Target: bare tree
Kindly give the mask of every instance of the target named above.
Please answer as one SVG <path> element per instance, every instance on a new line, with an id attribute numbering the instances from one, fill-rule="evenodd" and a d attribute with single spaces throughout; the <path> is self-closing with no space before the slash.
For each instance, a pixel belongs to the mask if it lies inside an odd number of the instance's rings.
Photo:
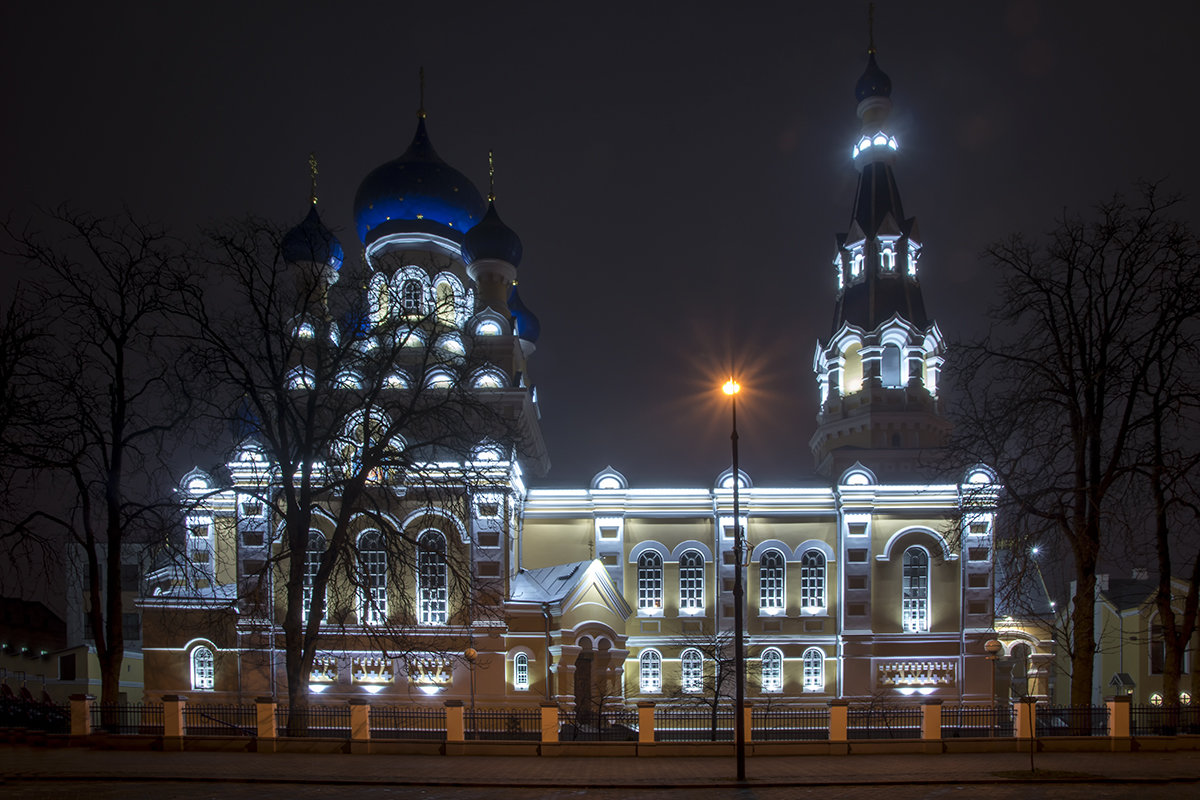
<path id="1" fill-rule="evenodd" d="M 125 651 L 122 563 L 132 546 L 155 539 L 169 507 L 156 481 L 188 416 L 186 384 L 171 335 L 178 324 L 180 288 L 187 279 L 181 245 L 163 232 L 130 216 L 96 217 L 62 208 L 46 216 L 50 231 L 5 227 L 10 252 L 26 261 L 47 327 L 35 359 L 20 376 L 27 394 L 21 399 L 16 431 L 9 431 L 36 486 L 25 495 L 26 509 L 15 529 L 27 540 L 47 536 L 60 545 L 65 541 L 68 566 L 81 570 L 86 618 L 100 666 L 102 703 L 116 703 Z"/>
<path id="2" fill-rule="evenodd" d="M 1178 199 L 1164 198 L 1155 186 L 1145 186 L 1134 202 L 1119 196 L 1099 207 L 1092 221 L 1065 214 L 1043 244 L 1018 235 L 987 250 L 999 273 L 1000 288 L 989 334 L 981 341 L 961 347 L 955 450 L 995 467 L 1006 490 L 1012 530 L 1023 537 L 1020 547 L 1050 538 L 1061 539 L 1069 549 L 1077 588 L 1071 612 L 1071 703 L 1088 704 L 1091 698 L 1096 633 L 1094 622 L 1097 565 L 1111 534 L 1113 507 L 1122 484 L 1136 467 L 1135 449 L 1158 412 L 1146 402 L 1146 387 L 1157 379 L 1153 365 L 1185 339 L 1196 312 L 1196 242 L 1187 227 L 1170 217 Z"/>
<path id="3" fill-rule="evenodd" d="M 672 699 L 684 704 L 705 706 L 710 715 L 710 736 L 712 741 L 718 740 L 719 714 L 721 707 L 734 707 L 736 691 L 736 662 L 734 656 L 734 634 L 731 630 L 712 629 L 696 633 L 685 633 L 680 638 L 681 669 L 686 669 L 699 661 L 699 674 L 681 675 L 681 681 L 671 692 Z M 692 660 L 692 665 L 686 664 L 684 660 Z M 747 667 L 754 663 L 747 660 Z"/>
<path id="4" fill-rule="evenodd" d="M 471 638 L 471 625 L 495 608 L 500 579 L 476 581 L 474 543 L 434 532 L 467 522 L 482 501 L 501 535 L 514 518 L 508 488 L 522 436 L 520 427 L 530 414 L 528 393 L 514 382 L 520 379 L 487 342 L 477 342 L 456 323 L 472 316 L 468 296 L 404 295 L 391 286 L 368 296 L 363 284 L 338 275 L 339 264 L 315 254 L 329 243 L 313 242 L 314 257 L 293 263 L 282 258 L 280 231 L 268 224 L 250 220 L 213 232 L 207 260 L 226 292 L 195 296 L 191 309 L 203 364 L 212 382 L 213 414 L 232 421 L 263 458 L 256 476 L 236 486 L 269 508 L 272 546 L 255 578 L 265 614 L 281 628 L 291 729 L 303 729 L 311 676 L 318 658 L 351 635 L 387 656 L 407 658 L 411 670 L 443 670 L 435 661 L 461 657 Z M 424 251 L 403 257 L 427 261 L 430 271 L 453 268 Z M 469 524 L 458 532 L 469 539 Z"/>

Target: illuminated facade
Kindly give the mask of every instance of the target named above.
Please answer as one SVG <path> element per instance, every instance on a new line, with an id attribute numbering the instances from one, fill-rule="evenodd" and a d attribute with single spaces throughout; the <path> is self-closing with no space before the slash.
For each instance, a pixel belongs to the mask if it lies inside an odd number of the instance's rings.
<path id="1" fill-rule="evenodd" d="M 362 525 L 356 580 L 330 592 L 324 641 L 310 678 L 323 703 L 376 694 L 382 703 L 427 698 L 505 705 L 554 700 L 587 720 L 595 710 L 646 700 L 677 702 L 717 692 L 718 666 L 731 646 L 735 481 L 747 543 L 746 592 L 748 698 L 782 703 L 825 703 L 834 698 L 984 700 L 991 691 L 991 664 L 983 647 L 993 628 L 994 476 L 984 467 L 966 468 L 952 482 L 929 484 L 921 472 L 928 455 L 944 444 L 948 428 L 936 389 L 945 351 L 941 333 L 924 311 L 917 266 L 921 243 L 914 219 L 904 217 L 892 167 L 899 145 L 887 124 L 891 86 L 872 53 L 855 93 L 863 126 L 852 153 L 861 175 L 849 232 L 838 237 L 834 328 L 827 342 L 818 344 L 813 363 L 822 403 L 812 449 L 824 486 L 767 488 L 726 470 L 709 488 L 631 488 L 618 470 L 606 468 L 581 490 L 527 489 L 522 476 L 547 465 L 538 447 L 517 458 L 499 449 L 487 452 L 486 480 L 443 507 L 431 508 L 429 487 L 409 486 L 390 513 L 391 527 Z M 373 171 L 360 187 L 354 208 L 371 275 L 367 290 L 373 325 L 428 304 L 439 309 L 436 337 L 421 344 L 503 353 L 473 378 L 475 389 L 505 392 L 536 435 L 536 397 L 526 371 L 539 329 L 514 289 L 521 244 L 464 177 L 434 155 L 422 122 L 408 154 Z M 245 575 L 280 559 L 269 506 L 254 499 L 270 493 L 271 464 L 248 442 L 230 465 L 227 485 L 197 471 L 183 480 L 182 491 L 202 504 L 188 527 L 189 566 L 202 566 L 203 580 L 176 580 L 169 569 L 153 577 L 159 593 L 146 599 L 146 681 L 149 694 L 188 692 L 244 701 L 262 694 L 281 694 L 277 600 L 248 613 Z M 398 531 L 419 545 L 412 579 L 391 581 L 383 538 Z M 490 593 L 486 609 L 447 590 L 446 565 L 457 558 Z M 429 645 L 391 654 L 371 632 L 390 623 Z M 323 532 L 315 528 L 309 552 L 321 552 Z M 412 376 L 397 372 L 396 389 L 407 390 Z M 297 372 L 295 390 L 309 389 L 309 376 Z"/>

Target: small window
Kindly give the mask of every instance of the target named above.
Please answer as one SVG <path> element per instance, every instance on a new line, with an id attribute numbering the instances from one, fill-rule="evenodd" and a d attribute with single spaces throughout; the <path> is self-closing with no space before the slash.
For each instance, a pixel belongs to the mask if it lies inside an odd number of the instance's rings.
<path id="1" fill-rule="evenodd" d="M 513 664 L 514 674 L 514 688 L 523 691 L 528 690 L 529 686 L 529 670 L 528 655 L 521 653 L 515 656 Z"/>
<path id="2" fill-rule="evenodd" d="M 681 688 L 684 693 L 695 694 L 703 691 L 703 656 L 698 649 L 691 648 L 684 651 L 681 655 Z"/>
<path id="3" fill-rule="evenodd" d="M 477 335 L 484 336 L 496 336 L 501 334 L 502 330 L 500 325 L 496 320 L 487 319 L 480 322 L 476 327 L 475 331 Z"/>
<path id="4" fill-rule="evenodd" d="M 638 607 L 641 614 L 657 615 L 662 613 L 663 593 L 663 575 L 662 558 L 657 552 L 652 550 L 644 552 L 639 558 L 637 575 L 638 589 Z"/>
<path id="5" fill-rule="evenodd" d="M 824 653 L 818 648 L 808 648 L 803 655 L 803 692 L 823 692 L 825 687 L 824 674 Z"/>
<path id="6" fill-rule="evenodd" d="M 192 652 L 191 664 L 192 680 L 192 689 L 197 690 L 212 691 L 215 686 L 215 665 L 213 651 L 206 646 L 198 646 Z"/>
<path id="7" fill-rule="evenodd" d="M 764 651 L 761 657 L 761 685 L 763 693 L 776 693 L 782 691 L 783 683 L 783 663 L 782 653 L 777 649 L 771 648 Z"/>
<path id="8" fill-rule="evenodd" d="M 659 693 L 662 687 L 661 656 L 657 651 L 647 650 L 642 653 L 639 659 L 639 685 L 642 693 Z"/>

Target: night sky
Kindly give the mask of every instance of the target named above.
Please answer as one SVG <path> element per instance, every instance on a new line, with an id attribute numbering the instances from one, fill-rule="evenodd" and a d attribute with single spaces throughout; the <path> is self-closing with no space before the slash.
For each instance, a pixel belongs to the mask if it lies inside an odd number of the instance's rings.
<path id="1" fill-rule="evenodd" d="M 8 3 L 0 14 L 0 54 L 6 79 L 1 212 L 15 219 L 64 201 L 99 214 L 127 207 L 186 236 L 202 225 L 250 213 L 294 225 L 307 212 L 309 150 L 318 154 L 320 210 L 355 260 L 361 253 L 350 214 L 356 186 L 372 168 L 403 153 L 416 125 L 419 66 L 425 66 L 429 133 L 440 155 L 487 192 L 487 150 L 496 150 L 498 211 L 522 238 L 521 295 L 542 320 L 542 338 L 532 362 L 553 469 L 534 485 L 579 486 L 610 463 L 636 486 L 707 486 L 728 463 L 728 410 L 716 390 L 732 366 L 746 385 L 739 407 L 743 467 L 759 486 L 810 483 L 816 394 L 810 363 L 817 338 L 829 336 L 832 317 L 834 234 L 847 228 L 856 175 L 849 153 L 859 129 L 853 93 L 867 50 L 866 3 L 390 3 Z M 918 216 L 924 246 L 921 275 L 928 309 L 951 339 L 980 331 L 993 281 L 980 253 L 988 243 L 1016 231 L 1044 233 L 1064 207 L 1083 210 L 1141 178 L 1168 179 L 1173 190 L 1194 191 L 1200 176 L 1193 137 L 1199 136 L 1196 48 L 1200 3 L 878 2 L 876 12 L 877 60 L 893 81 L 893 128 L 901 145 L 896 170 L 907 216 Z"/>

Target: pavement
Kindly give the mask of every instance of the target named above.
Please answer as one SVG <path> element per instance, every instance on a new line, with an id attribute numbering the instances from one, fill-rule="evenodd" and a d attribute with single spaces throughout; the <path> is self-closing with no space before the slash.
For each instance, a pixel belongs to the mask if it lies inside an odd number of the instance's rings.
<path id="1" fill-rule="evenodd" d="M 146 782 L 150 784 L 258 784 L 266 792 L 280 790 L 288 783 L 331 787 L 441 787 L 655 789 L 737 787 L 733 758 L 694 757 L 454 756 L 122 751 L 76 747 L 62 748 L 0 744 L 0 786 Z M 1200 752 L 1092 753 L 1037 753 L 1035 774 L 1030 772 L 1029 754 L 1009 753 L 917 755 L 755 756 L 746 760 L 747 784 L 752 787 L 866 787 L 992 784 L 1088 784 L 1146 788 L 1138 795 L 1156 797 L 1161 789 L 1188 794 L 1187 785 L 1200 786 Z"/>

